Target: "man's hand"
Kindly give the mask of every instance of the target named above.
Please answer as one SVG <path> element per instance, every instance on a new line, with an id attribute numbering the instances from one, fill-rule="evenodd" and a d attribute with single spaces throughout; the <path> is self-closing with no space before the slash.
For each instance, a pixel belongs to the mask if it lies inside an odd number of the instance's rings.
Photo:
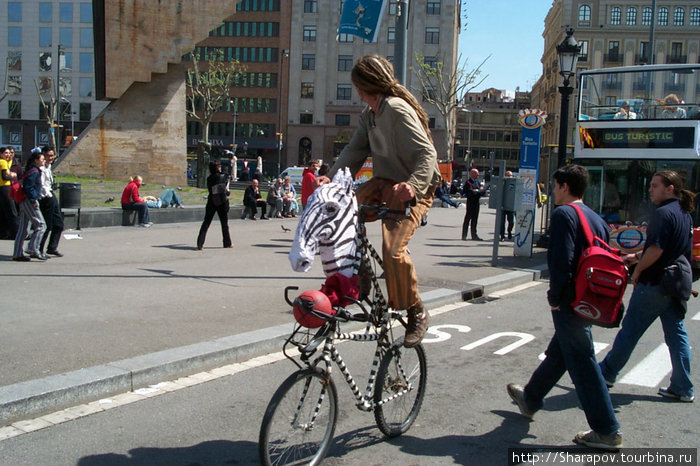
<path id="1" fill-rule="evenodd" d="M 411 185 L 406 182 L 402 182 L 394 185 L 393 190 L 395 194 L 399 199 L 400 201 L 405 202 L 409 201 L 415 197 L 414 191 Z"/>

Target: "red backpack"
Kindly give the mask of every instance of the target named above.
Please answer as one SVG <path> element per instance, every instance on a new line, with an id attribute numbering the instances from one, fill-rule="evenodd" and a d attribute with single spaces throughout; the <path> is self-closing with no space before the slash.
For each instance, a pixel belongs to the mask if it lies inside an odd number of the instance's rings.
<path id="1" fill-rule="evenodd" d="M 627 269 L 620 255 L 620 251 L 610 246 L 600 238 L 594 235 L 583 212 L 580 207 L 569 203 L 577 212 L 587 244 L 580 257 L 575 274 L 573 278 L 575 286 L 575 298 L 571 304 L 574 311 L 592 324 L 604 327 L 618 327 L 624 311 L 623 298 L 627 284 Z"/>
<path id="2" fill-rule="evenodd" d="M 20 204 L 22 202 L 26 199 L 26 195 L 23 186 L 25 178 L 31 173 L 38 170 L 38 168 L 34 167 L 27 171 L 16 183 L 12 183 L 10 191 L 9 197 L 14 200 L 16 204 Z"/>

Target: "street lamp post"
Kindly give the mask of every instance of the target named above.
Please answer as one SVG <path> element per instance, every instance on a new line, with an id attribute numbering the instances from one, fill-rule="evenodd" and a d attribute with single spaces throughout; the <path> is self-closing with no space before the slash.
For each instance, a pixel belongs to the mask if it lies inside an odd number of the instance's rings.
<path id="1" fill-rule="evenodd" d="M 570 84 L 570 79 L 575 75 L 577 62 L 581 49 L 573 36 L 574 29 L 568 29 L 563 42 L 556 47 L 559 59 L 559 74 L 564 78 L 563 85 L 558 88 L 561 95 L 560 122 L 559 143 L 558 148 L 557 167 L 563 166 L 565 162 L 568 131 L 569 107 L 569 101 L 570 97 L 573 92 L 573 88 Z"/>
<path id="2" fill-rule="evenodd" d="M 58 44 L 57 49 L 56 78 L 56 115 L 55 126 L 56 130 L 55 135 L 55 146 L 56 155 L 59 156 L 61 155 L 60 147 L 61 147 L 60 121 L 61 117 L 61 99 L 60 78 L 61 56 L 64 52 L 62 44 Z"/>
<path id="3" fill-rule="evenodd" d="M 280 57 L 280 71 L 278 77 L 278 126 L 277 130 L 278 142 L 278 151 L 277 170 L 277 174 L 281 173 L 281 154 L 283 142 L 282 123 L 282 100 L 283 66 L 284 58 L 289 56 L 289 50 L 285 49 L 282 49 Z"/>
<path id="4" fill-rule="evenodd" d="M 476 110 L 471 110 L 463 107 L 462 111 L 468 113 L 468 136 L 467 151 L 469 158 L 473 160 L 471 152 L 472 127 L 472 113 L 483 113 L 483 110 L 478 109 Z M 468 169 L 472 165 L 468 163 Z"/>

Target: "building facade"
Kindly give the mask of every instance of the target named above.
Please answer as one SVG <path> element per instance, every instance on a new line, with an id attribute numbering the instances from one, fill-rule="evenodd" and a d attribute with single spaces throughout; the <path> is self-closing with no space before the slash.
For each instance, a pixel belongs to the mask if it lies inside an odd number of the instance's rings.
<path id="1" fill-rule="evenodd" d="M 455 160 L 459 162 L 463 170 L 473 166 L 485 173 L 495 167 L 499 167 L 501 161 L 505 161 L 507 169 L 514 171 L 518 170 L 519 162 L 521 127 L 519 121 L 518 111 L 530 107 L 530 93 L 526 92 L 514 91 L 504 91 L 491 88 L 480 92 L 467 93 L 460 112 L 458 112 L 456 137 L 455 142 Z"/>
<path id="2" fill-rule="evenodd" d="M 696 0 L 656 1 L 656 10 L 652 11 L 651 2 L 628 0 L 554 0 L 546 19 L 543 33 L 544 51 L 541 59 L 543 70 L 542 75 L 533 89 L 533 105 L 550 114 L 542 131 L 542 156 L 548 158 L 557 145 L 559 137 L 561 96 L 558 90 L 563 80 L 559 73 L 556 47 L 565 38 L 565 28 L 574 28 L 574 37 L 582 48 L 577 67 L 581 70 L 646 64 L 697 63 L 700 55 L 700 5 Z M 643 96 L 646 85 L 640 82 L 624 87 L 621 82 L 604 82 L 599 91 L 604 99 L 613 106 L 620 99 L 629 99 Z M 570 154 L 574 135 L 577 110 L 576 106 L 578 93 L 575 88 L 570 103 L 567 139 Z M 654 27 L 654 45 L 650 45 L 652 23 Z"/>
<path id="3" fill-rule="evenodd" d="M 41 102 L 60 101 L 58 123 L 60 127 L 56 134 L 61 148 L 65 148 L 108 103 L 95 100 L 93 28 L 92 2 L 83 0 L 40 1 L 32 0 L 17 1 L 0 1 L 0 9 L 2 13 L 4 34 L 0 34 L 0 49 L 6 54 L 0 62 L 0 75 L 7 78 L 3 92 L 4 98 L 0 106 L 0 146 L 13 146 L 18 154 L 27 153 L 34 146 L 52 144 L 51 133 L 57 128 L 51 128 L 46 116 L 46 108 Z"/>

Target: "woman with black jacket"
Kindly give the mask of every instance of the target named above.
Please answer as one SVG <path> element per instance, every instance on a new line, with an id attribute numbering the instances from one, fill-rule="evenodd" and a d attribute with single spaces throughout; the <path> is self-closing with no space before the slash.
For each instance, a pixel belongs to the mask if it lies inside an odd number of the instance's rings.
<path id="1" fill-rule="evenodd" d="M 209 193 L 207 203 L 205 207 L 205 216 L 198 235 L 197 242 L 197 249 L 202 251 L 205 240 L 207 231 L 215 213 L 218 214 L 221 224 L 223 243 L 223 248 L 232 248 L 233 246 L 229 233 L 228 222 L 229 200 L 228 202 L 229 190 L 229 176 L 221 172 L 221 166 L 219 161 L 213 161 L 209 163 L 210 174 L 207 179 L 207 185 Z"/>

